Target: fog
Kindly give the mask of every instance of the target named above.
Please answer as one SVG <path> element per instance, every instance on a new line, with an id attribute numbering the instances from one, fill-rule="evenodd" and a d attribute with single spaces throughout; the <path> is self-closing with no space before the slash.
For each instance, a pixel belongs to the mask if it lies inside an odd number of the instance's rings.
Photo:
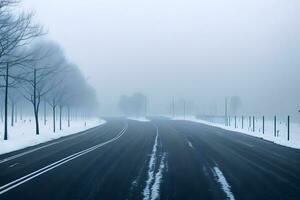
<path id="1" fill-rule="evenodd" d="M 296 0 L 201 0 L 154 0 L 150 1 L 132 0 L 62 0 L 24 0 L 23 5 L 25 9 L 34 10 L 39 23 L 43 24 L 49 31 L 49 38 L 57 42 L 63 47 L 68 58 L 78 65 L 90 84 L 94 87 L 97 92 L 102 115 L 116 115 L 120 114 L 117 104 L 121 95 L 131 95 L 136 92 L 142 93 L 148 97 L 148 114 L 168 114 L 173 95 L 177 102 L 184 99 L 194 105 L 189 114 L 223 114 L 224 101 L 225 97 L 238 96 L 243 100 L 240 113 L 251 114 L 287 114 L 296 115 L 300 107 L 300 2 Z"/>

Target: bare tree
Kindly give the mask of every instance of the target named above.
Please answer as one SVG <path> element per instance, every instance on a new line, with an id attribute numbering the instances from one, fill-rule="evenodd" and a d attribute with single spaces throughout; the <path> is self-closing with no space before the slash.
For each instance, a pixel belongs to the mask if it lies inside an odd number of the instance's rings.
<path id="1" fill-rule="evenodd" d="M 0 67 L 1 75 L 4 79 L 0 86 L 5 89 L 4 112 L 4 140 L 8 139 L 7 123 L 8 103 L 9 88 L 15 85 L 19 78 L 20 78 L 21 74 L 11 74 L 14 67 L 22 65 L 22 63 L 28 56 L 20 54 L 20 49 L 24 48 L 32 39 L 42 34 L 42 30 L 40 26 L 33 23 L 33 13 L 22 13 L 18 15 L 12 12 L 12 7 L 19 3 L 19 1 L 13 0 L 5 0 L 0 2 Z"/>
<path id="2" fill-rule="evenodd" d="M 47 42 L 43 41 L 33 46 L 32 55 L 32 61 L 27 65 L 26 72 L 23 79 L 25 83 L 22 91 L 25 98 L 32 104 L 35 121 L 36 129 L 36 134 L 39 135 L 39 111 L 41 100 L 46 94 L 55 88 L 53 84 L 56 75 L 62 72 L 62 64 L 64 61 L 64 56 L 62 51 L 59 46 L 52 42 Z"/>
<path id="3" fill-rule="evenodd" d="M 51 108 L 52 108 L 53 132 L 56 132 L 56 108 L 59 107 L 59 129 L 62 130 L 62 109 L 66 102 L 68 94 L 70 94 L 70 91 L 67 83 L 70 83 L 71 77 L 69 76 L 69 72 L 71 71 L 67 70 L 70 66 L 66 63 L 65 62 L 64 72 L 66 73 L 61 73 L 56 76 L 51 82 L 51 86 L 52 90 L 47 94 L 46 99 L 48 99 L 48 102 Z"/>

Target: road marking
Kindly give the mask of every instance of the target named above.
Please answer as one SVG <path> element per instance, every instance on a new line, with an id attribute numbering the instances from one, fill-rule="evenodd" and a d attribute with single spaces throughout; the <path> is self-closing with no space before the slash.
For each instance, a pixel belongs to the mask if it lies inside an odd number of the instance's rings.
<path id="1" fill-rule="evenodd" d="M 11 168 L 19 164 L 20 163 L 16 163 L 11 165 L 8 167 Z"/>
<path id="2" fill-rule="evenodd" d="M 64 164 L 68 162 L 84 155 L 95 150 L 119 139 L 126 131 L 128 127 L 127 123 L 124 128 L 119 132 L 117 136 L 107 141 L 89 148 L 87 149 L 71 155 L 53 163 L 42 168 L 18 179 L 0 187 L 0 195 L 5 193 L 13 189 L 26 182 L 30 181 L 30 180 L 43 174 Z"/>
<path id="3" fill-rule="evenodd" d="M 228 183 L 225 177 L 222 172 L 218 167 L 214 167 L 213 169 L 213 173 L 217 180 L 221 185 L 222 189 L 226 195 L 227 197 L 227 199 L 231 200 L 235 200 L 233 193 L 231 191 L 231 187 Z"/>
<path id="4" fill-rule="evenodd" d="M 49 144 L 29 150 L 19 154 L 5 158 L 5 159 L 0 160 L 0 164 L 7 162 L 12 160 L 23 156 L 34 152 L 40 150 L 54 145 L 68 140 L 76 138 L 82 135 L 82 134 L 86 134 L 92 131 L 92 129 L 97 128 L 95 127 L 93 128 L 92 128 L 88 130 L 84 131 L 81 133 L 77 133 L 77 134 L 61 140 L 62 141 L 53 142 Z M 99 126 L 101 126 L 100 124 Z"/>
<path id="5" fill-rule="evenodd" d="M 12 156 L 9 157 L 4 159 L 0 160 L 0 164 L 1 164 L 8 161 L 15 159 L 20 157 L 31 153 L 45 148 L 53 145 L 58 143 L 60 142 L 54 142 L 49 144 L 48 144 L 41 147 L 36 148 L 22 153 Z"/>

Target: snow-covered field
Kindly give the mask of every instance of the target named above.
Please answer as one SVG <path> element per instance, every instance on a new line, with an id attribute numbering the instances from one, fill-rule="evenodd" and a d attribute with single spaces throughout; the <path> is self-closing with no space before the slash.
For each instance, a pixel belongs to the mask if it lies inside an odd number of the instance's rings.
<path id="1" fill-rule="evenodd" d="M 54 134 L 53 131 L 52 121 L 50 119 L 45 126 L 41 119 L 40 126 L 40 135 L 35 135 L 35 124 L 33 120 L 26 119 L 26 120 L 19 121 L 12 127 L 8 124 L 8 140 L 6 141 L 3 140 L 3 125 L 1 122 L 0 125 L 1 129 L 0 134 L 0 154 L 6 153 L 25 148 L 31 146 L 39 144 L 55 139 L 62 137 L 80 132 L 94 127 L 105 123 L 105 121 L 100 119 L 91 119 L 84 121 L 79 120 L 75 121 L 71 121 L 71 125 L 68 129 L 66 120 L 63 124 L 62 129 L 63 130 L 59 130 L 59 122 L 56 123 L 56 131 Z"/>
<path id="2" fill-rule="evenodd" d="M 242 129 L 242 122 L 241 118 L 237 118 L 237 128 L 235 128 L 235 121 L 231 117 L 231 126 L 225 126 L 224 123 L 209 122 L 204 120 L 197 119 L 194 117 L 187 117 L 185 120 L 204 124 L 212 126 L 221 128 L 227 130 L 238 132 L 249 135 L 261 138 L 265 140 L 271 141 L 277 144 L 298 149 L 300 149 L 300 123 L 290 122 L 290 138 L 289 142 L 287 138 L 288 134 L 287 120 L 282 120 L 277 119 L 276 133 L 277 137 L 274 137 L 274 120 L 268 119 L 265 120 L 265 131 L 263 135 L 263 127 L 262 118 L 255 119 L 255 129 L 253 132 L 253 128 L 249 126 L 249 119 L 247 118 L 244 119 L 244 126 Z M 173 120 L 184 120 L 181 118 L 176 118 Z M 253 125 L 252 123 L 251 121 L 251 125 Z"/>

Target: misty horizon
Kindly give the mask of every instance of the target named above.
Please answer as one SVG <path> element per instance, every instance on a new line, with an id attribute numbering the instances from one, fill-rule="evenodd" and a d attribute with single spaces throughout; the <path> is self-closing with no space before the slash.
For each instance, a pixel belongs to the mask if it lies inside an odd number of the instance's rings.
<path id="1" fill-rule="evenodd" d="M 49 1 L 25 0 L 23 4 L 25 10 L 34 10 L 38 21 L 48 29 L 50 39 L 59 42 L 64 49 L 66 56 L 80 68 L 90 85 L 94 87 L 97 92 L 101 115 L 119 115 L 118 103 L 120 95 L 131 95 L 137 92 L 144 93 L 149 99 L 149 115 L 169 114 L 169 106 L 173 96 L 178 101 L 185 100 L 194 105 L 193 114 L 224 114 L 224 101 L 225 97 L 239 96 L 242 100 L 241 114 L 296 115 L 300 107 L 299 99 L 300 71 L 299 45 L 300 39 L 299 31 L 300 17 L 298 12 L 300 5 L 299 1 L 238 1 L 232 0 L 224 2 L 220 1 L 162 1 L 142 2 L 134 0 L 123 2 L 117 0 L 111 1 Z M 67 6 L 72 3 L 72 7 Z"/>
<path id="2" fill-rule="evenodd" d="M 278 200 L 291 200 L 300 199 L 300 55 L 300 0 L 284 0 L 154 0 L 150 1 L 136 0 L 0 0 L 0 98 L 0 200 L 75 200 L 94 200 L 98 199 L 119 200 L 192 200 L 196 199 L 215 200 Z"/>

